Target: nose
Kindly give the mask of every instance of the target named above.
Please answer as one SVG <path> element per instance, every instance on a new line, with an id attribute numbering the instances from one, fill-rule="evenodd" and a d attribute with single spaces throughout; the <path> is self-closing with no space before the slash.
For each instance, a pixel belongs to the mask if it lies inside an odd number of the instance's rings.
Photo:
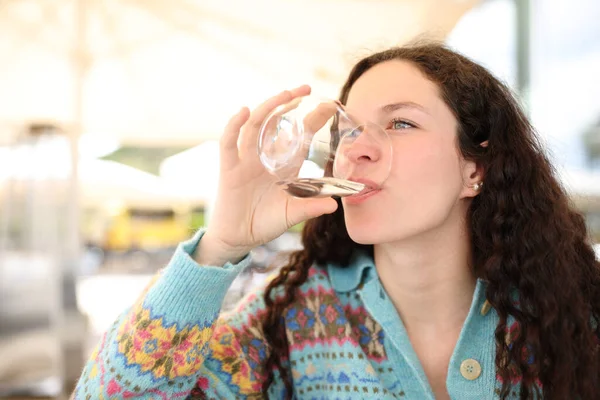
<path id="1" fill-rule="evenodd" d="M 382 133 L 376 132 L 377 128 L 366 126 L 357 128 L 352 134 L 343 137 L 341 143 L 342 149 L 342 153 L 346 159 L 350 162 L 357 164 L 374 163 L 380 160 L 382 156 L 381 143 L 379 143 L 378 137 Z"/>

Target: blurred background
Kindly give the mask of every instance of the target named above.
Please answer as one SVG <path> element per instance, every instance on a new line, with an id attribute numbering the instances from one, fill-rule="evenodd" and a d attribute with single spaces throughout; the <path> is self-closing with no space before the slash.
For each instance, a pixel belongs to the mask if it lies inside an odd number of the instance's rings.
<path id="1" fill-rule="evenodd" d="M 218 174 L 218 139 L 229 116 L 245 105 L 252 107 L 281 90 L 308 82 L 318 94 L 334 98 L 354 62 L 368 53 L 420 37 L 441 40 L 488 67 L 515 90 L 540 133 L 576 206 L 584 213 L 595 242 L 600 242 L 600 29 L 600 3 L 596 0 L 278 0 L 0 0 L 0 397 L 66 397 L 95 341 L 125 307 L 131 304 L 154 273 L 167 263 L 176 245 L 209 220 Z M 275 263 L 277 252 L 299 247 L 298 226 L 253 253 L 253 266 L 235 281 L 223 305 L 227 308 L 271 272 L 263 267 Z"/>

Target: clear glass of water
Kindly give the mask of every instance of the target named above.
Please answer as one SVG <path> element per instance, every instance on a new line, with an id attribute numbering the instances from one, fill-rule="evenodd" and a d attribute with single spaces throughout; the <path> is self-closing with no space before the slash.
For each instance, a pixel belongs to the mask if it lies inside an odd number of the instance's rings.
<path id="1" fill-rule="evenodd" d="M 298 98 L 277 108 L 266 118 L 261 127 L 258 142 L 258 154 L 261 162 L 267 171 L 278 178 L 277 183 L 290 194 L 297 197 L 312 197 L 349 196 L 361 193 L 363 190 L 376 188 L 386 180 L 390 172 L 392 156 L 391 141 L 386 131 L 377 124 L 362 120 L 351 114 L 337 101 L 310 95 Z"/>

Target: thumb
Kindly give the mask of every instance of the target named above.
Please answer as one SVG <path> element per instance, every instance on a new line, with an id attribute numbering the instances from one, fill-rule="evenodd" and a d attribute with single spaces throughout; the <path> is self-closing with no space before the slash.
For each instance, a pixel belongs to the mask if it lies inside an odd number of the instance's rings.
<path id="1" fill-rule="evenodd" d="M 332 198 L 302 198 L 290 197 L 287 214 L 288 225 L 292 226 L 310 219 L 326 214 L 330 214 L 336 211 L 338 207 L 338 203 Z"/>

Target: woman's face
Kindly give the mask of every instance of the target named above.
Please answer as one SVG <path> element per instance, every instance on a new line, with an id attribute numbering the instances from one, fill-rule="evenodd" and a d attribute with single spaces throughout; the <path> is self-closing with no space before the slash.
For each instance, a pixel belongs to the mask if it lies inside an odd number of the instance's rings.
<path id="1" fill-rule="evenodd" d="M 413 64 L 402 61 L 388 61 L 372 67 L 357 80 L 350 90 L 346 106 L 347 110 L 358 118 L 376 123 L 387 131 L 392 143 L 393 157 L 390 174 L 379 190 L 361 198 L 342 198 L 348 232 L 354 241 L 364 244 L 378 244 L 404 240 L 435 229 L 451 219 L 458 212 L 465 213 L 465 199 L 477 194 L 470 186 L 477 181 L 475 163 L 464 161 L 457 147 L 457 122 L 451 111 L 441 98 L 437 86 L 426 78 Z M 371 149 L 366 148 L 353 162 L 371 164 L 363 171 L 375 171 L 386 166 Z"/>

